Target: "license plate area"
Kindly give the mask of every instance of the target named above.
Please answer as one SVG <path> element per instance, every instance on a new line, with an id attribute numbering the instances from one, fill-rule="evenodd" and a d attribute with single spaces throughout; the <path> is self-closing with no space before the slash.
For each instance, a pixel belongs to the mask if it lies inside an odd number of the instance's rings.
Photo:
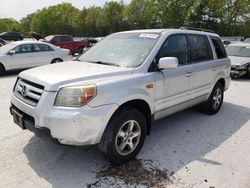
<path id="1" fill-rule="evenodd" d="M 24 129 L 23 120 L 23 115 L 14 109 L 12 107 L 11 111 L 13 116 L 14 123 L 15 123 L 20 127 L 23 129 Z"/>

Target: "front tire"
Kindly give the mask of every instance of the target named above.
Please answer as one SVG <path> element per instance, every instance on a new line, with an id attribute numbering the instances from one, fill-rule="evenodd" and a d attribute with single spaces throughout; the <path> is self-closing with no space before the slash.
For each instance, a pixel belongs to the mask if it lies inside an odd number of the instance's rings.
<path id="1" fill-rule="evenodd" d="M 5 71 L 5 70 L 4 66 L 0 63 L 0 75 L 2 75 Z"/>
<path id="2" fill-rule="evenodd" d="M 212 115 L 218 113 L 220 109 L 223 102 L 224 94 L 224 89 L 223 85 L 219 82 L 217 82 L 213 89 L 211 94 L 210 95 L 210 96 L 206 102 L 202 104 L 202 111 L 205 113 Z"/>
<path id="3" fill-rule="evenodd" d="M 247 71 L 246 75 L 248 79 L 249 78 L 250 80 L 250 65 L 248 65 Z"/>
<path id="4" fill-rule="evenodd" d="M 127 107 L 129 108 L 124 108 L 117 111 L 112 117 L 107 127 L 99 144 L 99 148 L 104 155 L 105 158 L 113 165 L 118 165 L 129 161 L 135 158 L 141 149 L 145 139 L 146 133 L 146 120 L 143 114 L 138 110 L 133 108 Z"/>

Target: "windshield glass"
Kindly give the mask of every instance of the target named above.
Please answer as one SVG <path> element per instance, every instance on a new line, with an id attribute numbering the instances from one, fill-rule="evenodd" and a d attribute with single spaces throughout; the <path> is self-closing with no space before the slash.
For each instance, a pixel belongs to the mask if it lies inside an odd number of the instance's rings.
<path id="1" fill-rule="evenodd" d="M 79 59 L 81 61 L 85 61 L 95 63 L 103 63 L 111 65 L 114 65 L 122 67 L 136 67 L 140 66 L 149 54 L 159 38 L 159 34 L 153 33 L 116 33 L 118 34 L 113 34 L 105 38 L 98 43 L 93 47 L 83 54 Z"/>
<path id="2" fill-rule="evenodd" d="M 16 46 L 14 43 L 10 43 L 5 45 L 4 45 L 0 47 L 0 54 L 5 54 L 10 51 L 10 50 Z"/>
<path id="3" fill-rule="evenodd" d="M 45 37 L 45 40 L 48 41 L 49 41 L 55 37 L 52 35 Z"/>
<path id="4" fill-rule="evenodd" d="M 228 56 L 233 56 L 246 57 L 250 57 L 250 45 L 249 47 L 243 46 L 230 46 L 226 47 L 226 49 Z"/>

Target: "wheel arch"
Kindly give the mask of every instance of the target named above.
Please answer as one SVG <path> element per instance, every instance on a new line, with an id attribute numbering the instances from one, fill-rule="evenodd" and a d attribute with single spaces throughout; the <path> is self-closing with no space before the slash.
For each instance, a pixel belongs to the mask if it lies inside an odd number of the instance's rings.
<path id="1" fill-rule="evenodd" d="M 225 90 L 226 82 L 224 78 L 220 78 L 216 83 L 219 83 L 223 86 L 223 90 Z"/>
<path id="2" fill-rule="evenodd" d="M 115 111 L 110 119 L 111 120 L 114 115 L 115 115 L 117 111 L 121 110 L 122 108 L 131 107 L 132 107 L 140 111 L 144 116 L 146 120 L 147 124 L 147 134 L 149 135 L 151 130 L 151 126 L 154 119 L 154 116 L 152 115 L 150 106 L 145 100 L 139 99 L 136 99 L 132 100 L 125 102 L 118 107 Z"/>
<path id="3" fill-rule="evenodd" d="M 59 57 L 56 57 L 52 59 L 51 62 L 52 63 L 56 60 L 61 60 L 59 61 L 63 62 L 63 59 Z"/>

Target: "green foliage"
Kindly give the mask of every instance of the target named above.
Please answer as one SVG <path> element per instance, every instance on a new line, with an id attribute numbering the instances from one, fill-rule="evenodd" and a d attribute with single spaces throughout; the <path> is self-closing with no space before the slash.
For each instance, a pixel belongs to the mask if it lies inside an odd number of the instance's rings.
<path id="1" fill-rule="evenodd" d="M 0 33 L 7 31 L 18 31 L 20 30 L 20 26 L 19 24 L 16 20 L 9 18 L 2 18 L 4 19 L 0 19 Z"/>
<path id="2" fill-rule="evenodd" d="M 34 15 L 30 24 L 30 29 L 39 33 L 43 36 L 44 36 L 57 33 L 60 34 L 66 34 L 70 33 L 75 36 L 76 30 L 75 17 L 79 16 L 80 11 L 69 3 L 63 3 L 53 6 L 48 7 L 50 8 L 45 8 L 39 11 Z"/>
<path id="3" fill-rule="evenodd" d="M 156 28 L 177 28 L 184 25 L 196 27 L 200 27 L 214 30 L 222 35 L 250 35 L 250 0 L 181 0 L 131 0 L 130 4 L 126 5 L 122 1 L 118 2 L 112 1 L 108 2 L 102 7 L 94 6 L 80 10 L 76 8 L 69 3 L 64 3 L 39 10 L 32 14 L 27 15 L 18 22 L 12 19 L 0 19 L 0 32 L 13 30 L 20 31 L 24 34 L 32 30 L 44 36 L 52 34 L 71 34 L 75 36 L 104 36 L 110 33 L 125 30 L 133 29 Z"/>

